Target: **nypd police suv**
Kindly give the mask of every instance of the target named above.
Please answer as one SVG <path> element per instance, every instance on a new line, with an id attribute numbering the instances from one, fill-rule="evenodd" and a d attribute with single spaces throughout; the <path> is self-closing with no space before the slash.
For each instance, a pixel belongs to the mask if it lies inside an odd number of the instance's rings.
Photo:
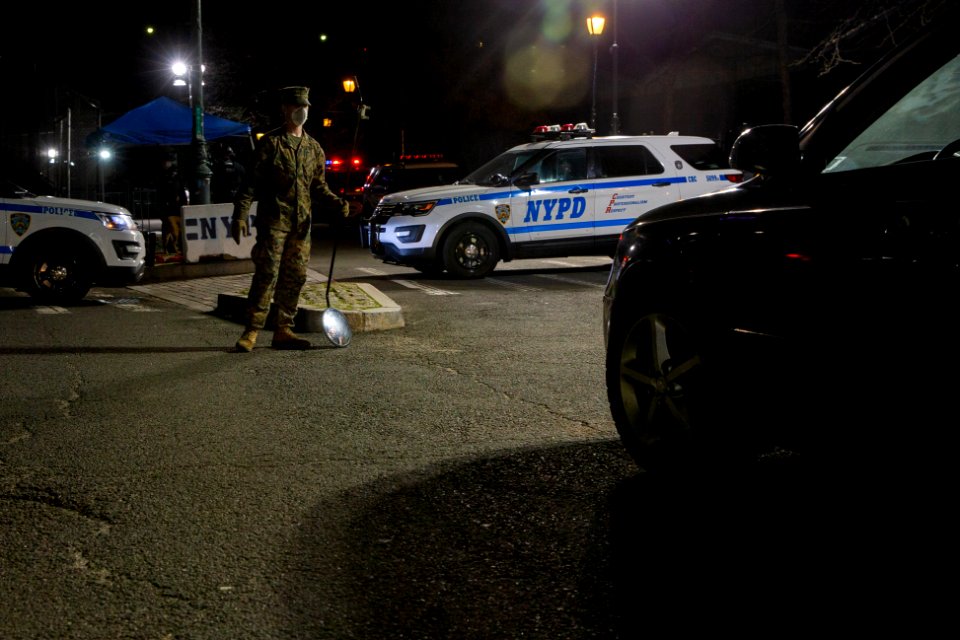
<path id="1" fill-rule="evenodd" d="M 709 138 L 672 134 L 660 135 L 594 137 L 585 124 L 538 127 L 533 142 L 509 149 L 453 185 L 403 191 L 384 196 L 365 226 L 371 253 L 385 262 L 410 266 L 427 273 L 444 271 L 461 278 L 480 278 L 491 272 L 500 260 L 578 255 L 612 255 L 621 230 L 641 214 L 663 204 L 733 186 L 743 178 L 741 172 L 730 169 L 717 144 Z"/>
<path id="2" fill-rule="evenodd" d="M 127 209 L 107 203 L 36 195 L 14 183 L 4 180 L 0 184 L 0 285 L 16 287 L 45 302 L 65 304 L 78 301 L 86 295 L 92 285 L 120 286 L 140 281 L 144 272 L 146 251 L 144 237 Z"/>

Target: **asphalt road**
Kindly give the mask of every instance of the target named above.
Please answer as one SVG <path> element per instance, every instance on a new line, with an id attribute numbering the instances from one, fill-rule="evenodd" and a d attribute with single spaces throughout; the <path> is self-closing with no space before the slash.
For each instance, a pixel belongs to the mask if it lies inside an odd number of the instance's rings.
<path id="1" fill-rule="evenodd" d="M 620 447 L 604 396 L 600 301 L 604 264 L 534 261 L 506 265 L 482 281 L 428 280 L 411 270 L 381 265 L 347 241 L 338 249 L 337 278 L 373 283 L 405 309 L 403 329 L 358 334 L 344 350 L 326 346 L 319 334 L 309 352 L 228 352 L 242 327 L 215 314 L 128 289 L 97 289 L 86 303 L 70 308 L 43 307 L 9 290 L 0 290 L 0 356 L 4 380 L 0 398 L 0 638 L 262 639 L 267 638 L 628 638 L 733 633 L 767 637 L 884 631 L 926 635 L 952 600 L 926 578 L 951 566 L 938 542 L 952 538 L 949 512 L 889 476 L 827 476 L 786 455 L 683 478 L 651 478 L 636 467 Z M 311 268 L 327 274 L 330 243 L 317 241 Z"/>

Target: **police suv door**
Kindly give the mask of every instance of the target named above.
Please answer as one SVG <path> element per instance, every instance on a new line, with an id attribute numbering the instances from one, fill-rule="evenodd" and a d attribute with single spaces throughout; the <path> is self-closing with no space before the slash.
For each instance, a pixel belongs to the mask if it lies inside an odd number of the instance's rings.
<path id="1" fill-rule="evenodd" d="M 596 216 L 594 226 L 594 236 L 599 248 L 614 247 L 622 229 L 640 215 L 656 207 L 679 199 L 677 171 L 658 157 L 653 150 L 646 145 L 638 142 L 627 142 L 615 145 L 597 145 L 592 149 L 591 174 L 594 178 L 596 201 Z"/>
<path id="2" fill-rule="evenodd" d="M 9 218 L 10 214 L 5 193 L 0 193 L 0 265 L 9 264 L 12 253 L 12 246 L 8 245 L 9 223 Z"/>
<path id="3" fill-rule="evenodd" d="M 539 183 L 530 186 L 529 191 L 513 191 L 511 199 L 511 209 L 517 212 L 517 225 L 529 233 L 531 243 L 586 245 L 592 244 L 592 231 L 594 222 L 595 200 L 592 181 L 587 178 L 587 151 L 585 147 L 560 148 L 544 157 L 538 165 L 529 169 L 538 173 Z"/>

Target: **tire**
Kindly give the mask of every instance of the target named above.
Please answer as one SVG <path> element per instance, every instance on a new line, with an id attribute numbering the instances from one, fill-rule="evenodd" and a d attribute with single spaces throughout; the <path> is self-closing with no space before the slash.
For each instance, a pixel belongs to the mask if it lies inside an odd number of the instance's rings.
<path id="1" fill-rule="evenodd" d="M 25 265 L 25 289 L 35 299 L 45 302 L 63 304 L 75 303 L 83 299 L 91 288 L 92 264 L 79 250 L 56 243 L 49 246 L 35 248 L 30 252 Z"/>
<path id="2" fill-rule="evenodd" d="M 482 278 L 493 270 L 499 261 L 499 247 L 494 233 L 481 223 L 467 222 L 453 228 L 443 243 L 442 257 L 444 268 L 453 276 L 470 279 Z"/>
<path id="3" fill-rule="evenodd" d="M 666 309 L 658 310 L 651 307 L 644 310 L 623 310 L 612 320 L 606 360 L 606 384 L 611 413 L 623 445 L 637 464 L 648 472 L 673 472 L 704 468 L 716 462 L 731 462 L 728 456 L 734 449 L 735 436 L 723 431 L 727 419 L 722 401 L 724 397 L 720 380 L 712 371 L 701 330 L 682 315 Z"/>

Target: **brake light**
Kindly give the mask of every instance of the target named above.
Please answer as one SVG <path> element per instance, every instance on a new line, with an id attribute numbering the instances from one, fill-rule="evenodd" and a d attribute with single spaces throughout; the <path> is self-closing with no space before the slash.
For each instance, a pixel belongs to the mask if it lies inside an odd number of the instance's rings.
<path id="1" fill-rule="evenodd" d="M 723 174 L 723 178 L 733 183 L 739 183 L 743 182 L 744 177 L 742 173 L 738 173 L 734 174 Z"/>

